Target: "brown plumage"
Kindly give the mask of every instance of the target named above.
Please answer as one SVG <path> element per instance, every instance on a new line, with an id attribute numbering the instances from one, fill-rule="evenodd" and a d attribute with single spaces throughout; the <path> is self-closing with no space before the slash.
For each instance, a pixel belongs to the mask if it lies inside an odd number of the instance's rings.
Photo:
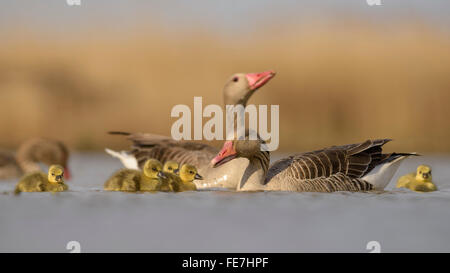
<path id="1" fill-rule="evenodd" d="M 206 144 L 189 141 L 176 141 L 170 138 L 153 134 L 140 134 L 142 133 L 133 134 L 121 132 L 110 132 L 110 134 L 121 135 L 126 135 L 128 140 L 132 142 L 131 150 L 129 153 L 133 155 L 136 159 L 140 168 L 141 168 L 148 158 L 155 158 L 161 162 L 165 162 L 171 160 L 177 162 L 181 165 L 186 164 L 190 164 L 196 166 L 203 166 L 208 165 L 210 161 L 217 153 L 219 149 Z"/>
<path id="2" fill-rule="evenodd" d="M 19 177 L 27 173 L 38 171 L 40 171 L 39 163 L 43 163 L 49 166 L 53 164 L 57 164 L 62 166 L 67 170 L 66 179 L 70 175 L 67 169 L 67 166 L 69 154 L 67 147 L 60 141 L 43 138 L 34 138 L 26 141 L 20 146 L 15 156 L 13 154 L 5 152 L 0 152 L 0 179 L 9 179 Z"/>
<path id="3" fill-rule="evenodd" d="M 193 141 L 176 141 L 169 137 L 152 134 L 144 134 L 142 133 L 132 134 L 124 132 L 110 132 L 110 134 L 127 136 L 127 139 L 132 142 L 131 150 L 127 153 L 135 157 L 140 168 L 147 159 L 152 158 L 156 159 L 163 163 L 169 160 L 178 162 L 180 166 L 184 164 L 190 164 L 196 166 L 200 173 L 207 173 L 210 161 L 217 153 L 219 149 L 209 145 Z M 270 71 L 259 73 L 247 73 L 249 74 L 238 73 L 229 78 L 223 89 L 224 101 L 226 105 L 236 105 L 240 104 L 245 106 L 254 92 L 275 76 L 275 72 Z"/>
<path id="4" fill-rule="evenodd" d="M 368 191 L 376 188 L 377 184 L 362 178 L 379 165 L 392 162 L 400 158 L 415 154 L 405 153 L 398 153 L 382 154 L 382 146 L 391 140 L 388 139 L 380 139 L 376 140 L 368 140 L 362 143 L 331 147 L 320 150 L 294 155 L 278 160 L 269 169 L 269 162 L 270 154 L 266 151 L 260 151 L 260 145 L 255 145 L 246 151 L 243 145 L 235 144 L 239 141 L 234 141 L 232 145 L 227 145 L 212 162 L 217 166 L 226 161 L 226 157 L 230 158 L 245 157 L 250 161 L 248 171 L 244 172 L 243 178 L 238 178 L 237 190 L 244 190 L 300 191 L 317 192 L 352 191 Z"/>

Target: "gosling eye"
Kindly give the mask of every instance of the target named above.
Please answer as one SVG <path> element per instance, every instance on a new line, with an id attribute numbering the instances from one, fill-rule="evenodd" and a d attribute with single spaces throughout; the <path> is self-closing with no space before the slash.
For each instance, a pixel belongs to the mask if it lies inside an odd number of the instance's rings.
<path id="1" fill-rule="evenodd" d="M 237 76 L 233 78 L 234 83 L 235 82 L 238 82 L 239 78 Z"/>
<path id="2" fill-rule="evenodd" d="M 194 172 L 192 171 L 190 171 L 190 174 L 194 174 Z"/>
<path id="3" fill-rule="evenodd" d="M 152 168 L 153 171 L 157 171 L 157 169 L 156 168 Z"/>
<path id="4" fill-rule="evenodd" d="M 53 176 L 55 176 L 55 173 L 50 174 Z"/>
<path id="5" fill-rule="evenodd" d="M 172 167 L 167 168 L 170 170 L 172 170 Z"/>

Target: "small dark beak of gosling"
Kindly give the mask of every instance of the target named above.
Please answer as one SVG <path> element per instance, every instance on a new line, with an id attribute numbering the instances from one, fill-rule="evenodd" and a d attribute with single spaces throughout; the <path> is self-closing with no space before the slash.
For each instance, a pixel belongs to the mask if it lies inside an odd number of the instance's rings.
<path id="1" fill-rule="evenodd" d="M 161 171 L 159 171 L 157 175 L 159 178 L 167 178 L 167 176 Z"/>
<path id="2" fill-rule="evenodd" d="M 424 179 L 425 179 L 429 178 L 429 174 L 427 173 L 425 173 L 422 175 Z"/>
<path id="3" fill-rule="evenodd" d="M 55 178 L 55 179 L 57 182 L 61 182 L 63 178 L 63 175 L 57 175 Z"/>
<path id="4" fill-rule="evenodd" d="M 194 178 L 198 180 L 203 180 L 203 177 L 199 174 L 197 173 Z"/>
<path id="5" fill-rule="evenodd" d="M 179 169 L 175 169 L 173 172 L 175 172 L 173 173 L 178 175 L 179 173 Z"/>

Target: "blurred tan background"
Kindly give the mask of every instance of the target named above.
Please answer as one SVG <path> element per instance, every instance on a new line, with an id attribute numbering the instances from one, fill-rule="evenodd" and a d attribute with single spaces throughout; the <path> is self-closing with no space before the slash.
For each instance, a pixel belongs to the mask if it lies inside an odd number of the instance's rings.
<path id="1" fill-rule="evenodd" d="M 169 14 L 167 19 L 157 10 L 158 16 L 150 16 L 152 8 L 132 0 L 123 14 L 121 7 L 109 6 L 104 0 L 95 4 L 82 2 L 82 7 L 68 7 L 61 1 L 23 9 L 25 1 L 18 4 L 3 4 L 0 39 L 0 147 L 15 148 L 25 139 L 35 136 L 46 136 L 64 140 L 73 150 L 100 150 L 107 146 L 113 148 L 128 148 L 128 143 L 121 138 L 107 135 L 106 131 L 115 130 L 138 132 L 150 132 L 169 135 L 171 126 L 176 119 L 170 117 L 170 109 L 177 104 L 193 105 L 193 96 L 203 96 L 203 104 L 222 104 L 222 87 L 230 75 L 236 72 L 259 72 L 270 69 L 277 70 L 277 76 L 251 98 L 251 104 L 280 104 L 280 151 L 299 151 L 384 137 L 395 139 L 388 149 L 424 153 L 450 153 L 450 29 L 448 21 L 436 21 L 441 8 L 435 6 L 436 14 L 420 14 L 420 8 L 408 6 L 410 13 L 400 13 L 405 7 L 369 7 L 362 1 L 352 1 L 348 8 L 328 9 L 321 14 L 323 6 L 309 6 L 308 13 L 296 14 L 295 6 L 300 13 L 302 6 L 288 1 L 278 9 L 272 8 L 273 2 L 265 1 L 260 13 L 249 2 L 243 6 L 232 0 L 229 7 L 222 3 L 208 14 L 208 7 L 193 12 L 191 17 L 178 18 L 182 6 L 158 6 Z M 194 5 L 199 5 L 205 1 L 193 1 Z M 313 11 L 322 16 L 313 17 Z"/>

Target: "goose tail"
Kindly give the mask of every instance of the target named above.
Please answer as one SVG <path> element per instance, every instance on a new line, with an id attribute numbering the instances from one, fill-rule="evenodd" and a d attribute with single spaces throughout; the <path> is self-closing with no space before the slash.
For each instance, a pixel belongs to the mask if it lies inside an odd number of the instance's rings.
<path id="1" fill-rule="evenodd" d="M 362 179 L 373 185 L 374 190 L 383 190 L 389 183 L 395 174 L 403 160 L 410 156 L 418 156 L 418 153 L 393 153 L 385 156 L 387 157 L 382 161 L 371 171 L 366 175 L 362 177 Z"/>
<path id="2" fill-rule="evenodd" d="M 134 156 L 130 154 L 125 151 L 118 152 L 107 148 L 105 148 L 105 152 L 112 156 L 113 157 L 118 158 L 126 168 L 131 169 L 139 170 L 138 162 Z"/>
<path id="3" fill-rule="evenodd" d="M 131 133 L 120 131 L 109 131 L 108 134 L 113 135 L 119 135 L 130 136 L 131 134 Z"/>

